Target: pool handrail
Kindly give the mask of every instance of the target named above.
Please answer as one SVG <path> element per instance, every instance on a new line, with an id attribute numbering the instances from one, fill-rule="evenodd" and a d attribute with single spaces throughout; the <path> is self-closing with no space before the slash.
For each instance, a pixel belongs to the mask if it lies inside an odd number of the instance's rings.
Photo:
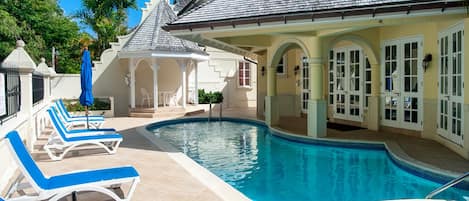
<path id="1" fill-rule="evenodd" d="M 431 199 L 438 194 L 461 182 L 465 180 L 465 178 L 469 177 L 469 172 L 467 172 L 462 175 L 450 181 L 438 188 L 428 194 L 425 198 L 426 199 Z"/>

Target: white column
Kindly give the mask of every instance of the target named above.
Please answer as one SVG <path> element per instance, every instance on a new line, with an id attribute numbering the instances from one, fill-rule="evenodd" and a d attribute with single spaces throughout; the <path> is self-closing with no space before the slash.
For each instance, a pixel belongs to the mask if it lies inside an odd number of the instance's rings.
<path id="1" fill-rule="evenodd" d="M 187 76 L 186 72 L 187 66 L 187 61 L 185 60 L 178 60 L 178 63 L 180 67 L 181 72 L 182 86 L 182 107 L 185 108 L 186 108 L 187 98 L 187 82 L 186 84 Z"/>
<path id="2" fill-rule="evenodd" d="M 267 95 L 265 98 L 265 107 L 266 109 L 265 114 L 265 118 L 267 125 L 271 126 L 278 125 L 279 121 L 279 110 L 278 106 L 277 85 L 277 80 L 276 65 L 271 65 L 273 66 L 267 67 Z"/>
<path id="3" fill-rule="evenodd" d="M 153 71 L 153 84 L 154 82 L 153 91 L 153 96 L 154 104 L 153 102 L 154 108 L 155 112 L 156 111 L 158 107 L 158 74 L 159 66 L 156 61 L 156 59 L 153 59 L 152 69 Z"/>
<path id="4" fill-rule="evenodd" d="M 134 59 L 132 58 L 129 59 L 129 63 L 130 81 L 130 100 L 131 108 L 134 109 L 135 107 L 135 74 L 135 70 Z"/>
<path id="5" fill-rule="evenodd" d="M 309 63 L 310 87 L 311 91 L 309 100 L 308 101 L 308 136 L 316 138 L 321 137 L 325 137 L 327 133 L 327 103 L 324 98 L 323 81 L 323 72 L 321 39 L 318 37 L 312 37 L 311 39 L 310 52 L 311 58 L 309 58 Z"/>
<path id="6" fill-rule="evenodd" d="M 195 76 L 194 75 L 195 79 L 194 91 L 195 89 L 194 94 L 194 104 L 197 105 L 198 105 L 199 102 L 198 97 L 199 93 L 198 95 L 198 63 L 196 62 L 194 62 L 194 70 Z"/>

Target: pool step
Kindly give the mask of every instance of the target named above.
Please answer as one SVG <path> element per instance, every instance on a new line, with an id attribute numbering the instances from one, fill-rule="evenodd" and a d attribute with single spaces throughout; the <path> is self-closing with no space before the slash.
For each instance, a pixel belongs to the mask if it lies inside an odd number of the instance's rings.
<path id="1" fill-rule="evenodd" d="M 161 107 L 156 110 L 156 111 L 152 108 L 139 108 L 131 109 L 129 113 L 130 118 L 131 117 L 148 118 L 164 118 L 188 116 L 203 113 L 206 111 L 204 109 L 196 108 L 189 108 L 185 109 L 180 107 Z"/>

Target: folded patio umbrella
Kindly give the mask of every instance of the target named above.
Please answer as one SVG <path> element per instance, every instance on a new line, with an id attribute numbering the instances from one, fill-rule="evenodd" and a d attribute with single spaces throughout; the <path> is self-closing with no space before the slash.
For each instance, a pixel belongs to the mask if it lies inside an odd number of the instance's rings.
<path id="1" fill-rule="evenodd" d="M 83 53 L 81 68 L 80 78 L 81 82 L 81 94 L 79 99 L 81 106 L 82 104 L 85 108 L 86 117 L 87 121 L 87 128 L 89 128 L 88 120 L 88 107 L 92 105 L 94 101 L 94 98 L 92 92 L 92 67 L 91 62 L 90 53 L 86 47 Z"/>

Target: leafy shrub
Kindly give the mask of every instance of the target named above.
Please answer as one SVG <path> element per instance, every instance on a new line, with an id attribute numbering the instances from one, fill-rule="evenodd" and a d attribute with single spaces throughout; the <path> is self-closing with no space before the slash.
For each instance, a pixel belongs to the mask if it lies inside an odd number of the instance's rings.
<path id="1" fill-rule="evenodd" d="M 94 100 L 94 104 L 87 108 L 91 111 L 102 110 L 110 110 L 111 108 L 111 102 L 109 98 L 95 98 Z M 72 112 L 79 111 L 85 111 L 85 107 L 80 104 L 79 100 L 73 99 L 75 100 L 64 100 L 64 104 L 66 105 L 68 111 Z"/>
<path id="2" fill-rule="evenodd" d="M 223 101 L 223 94 L 220 92 L 210 92 L 206 93 L 204 89 L 200 89 L 198 90 L 199 94 L 199 103 L 201 104 L 218 103 L 222 103 Z"/>
<path id="3" fill-rule="evenodd" d="M 215 92 L 213 93 L 211 99 L 212 97 L 212 103 L 222 103 L 224 99 L 223 96 L 224 95 L 220 92 Z"/>

